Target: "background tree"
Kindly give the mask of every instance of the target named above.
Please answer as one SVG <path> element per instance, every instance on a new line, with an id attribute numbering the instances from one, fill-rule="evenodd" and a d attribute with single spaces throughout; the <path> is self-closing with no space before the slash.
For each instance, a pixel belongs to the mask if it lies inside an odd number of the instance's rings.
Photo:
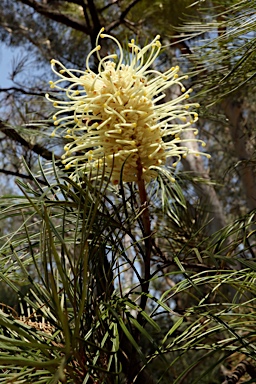
<path id="1" fill-rule="evenodd" d="M 6 302 L 1 313 L 1 347 L 2 381 L 6 383 L 7 368 L 11 379 L 35 382 L 97 382 L 236 383 L 243 376 L 249 382 L 255 381 L 255 259 L 255 203 L 256 199 L 255 166 L 255 105 L 254 100 L 255 68 L 255 1 L 181 1 L 177 2 L 137 0 L 133 1 L 33 0 L 4 0 L 0 16 L 0 34 L 5 44 L 25 48 L 30 54 L 15 64 L 12 75 L 13 87 L 1 90 L 2 117 L 1 122 L 1 171 L 4 177 L 18 176 L 24 182 L 18 182 L 23 197 L 3 197 L 2 202 L 2 285 L 11 287 L 22 299 L 23 315 L 7 312 Z M 141 277 L 145 271 L 145 259 L 143 255 L 150 244 L 144 241 L 143 213 L 136 189 L 111 191 L 112 197 L 107 200 L 105 191 L 86 179 L 83 189 L 70 181 L 59 167 L 59 160 L 65 140 L 52 137 L 51 109 L 44 96 L 50 86 L 43 80 L 50 80 L 49 59 L 58 59 L 67 67 L 84 69 L 86 55 L 95 45 L 96 37 L 101 27 L 123 42 L 135 38 L 142 46 L 160 32 L 164 48 L 156 68 L 162 70 L 178 64 L 184 73 L 191 73 L 186 85 L 195 89 L 194 98 L 201 106 L 197 127 L 212 159 L 188 155 L 174 171 L 177 182 L 172 185 L 164 174 L 152 190 L 150 212 L 153 237 L 149 291 Z M 46 169 L 54 154 L 55 177 L 47 175 Z M 28 74 L 29 65 L 40 69 L 40 79 Z M 113 47 L 104 40 L 103 54 L 113 53 Z M 19 285 L 30 286 L 30 293 L 27 297 Z M 180 90 L 174 89 L 165 99 L 176 97 Z M 200 150 L 197 143 L 191 142 L 191 149 Z M 96 70 L 98 61 L 95 55 L 94 64 Z M 187 132 L 183 138 L 191 138 Z M 37 162 L 40 155 L 42 166 Z"/>

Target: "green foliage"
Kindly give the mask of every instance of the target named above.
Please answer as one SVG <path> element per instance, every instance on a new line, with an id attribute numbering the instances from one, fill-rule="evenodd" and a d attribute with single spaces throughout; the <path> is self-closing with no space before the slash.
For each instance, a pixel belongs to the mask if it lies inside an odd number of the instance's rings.
<path id="1" fill-rule="evenodd" d="M 219 1 L 213 2 L 212 15 L 209 15 L 209 8 L 204 6 L 200 9 L 201 19 L 190 21 L 178 28 L 179 31 L 190 35 L 193 52 L 188 58 L 193 63 L 194 73 L 200 80 L 200 84 L 196 87 L 201 89 L 204 100 L 204 104 L 214 104 L 238 91 L 248 92 L 252 89 L 251 85 L 255 80 L 255 69 L 254 65 L 255 57 L 255 47 L 256 41 L 254 32 L 256 23 L 255 18 L 255 12 L 256 2 L 253 0 L 249 2 L 244 0 L 240 1 L 230 1 L 223 4 Z"/>
<path id="2" fill-rule="evenodd" d="M 136 209 L 137 191 L 124 189 L 120 194 L 105 183 L 82 179 L 79 185 L 64 176 L 59 179 L 56 167 L 55 180 L 42 173 L 41 178 L 45 180 L 45 187 L 34 178 L 35 187 L 18 181 L 23 196 L 1 198 L 2 221 L 9 217 L 23 217 L 19 227 L 1 238 L 1 282 L 10 287 L 21 300 L 20 310 L 11 311 L 3 304 L 0 313 L 1 332 L 0 337 L 0 382 L 61 383 L 124 382 L 130 358 L 139 361 L 138 369 L 144 374 L 151 371 L 156 382 L 191 383 L 208 383 L 218 371 L 218 367 L 227 357 L 238 353 L 254 360 L 255 336 L 255 284 L 256 262 L 249 256 L 255 246 L 247 242 L 255 236 L 251 226 L 253 214 L 221 231 L 199 247 L 195 233 L 191 234 L 195 245 L 193 250 L 186 246 L 192 239 L 183 239 L 183 251 L 175 243 L 176 231 L 169 227 L 169 246 L 162 244 L 162 251 L 172 248 L 172 255 L 155 254 L 151 280 L 156 293 L 147 293 L 148 305 L 146 310 L 141 310 L 139 302 L 143 282 L 140 277 L 144 251 L 139 228 L 142 213 Z M 138 282 L 129 287 L 126 280 L 129 269 L 133 270 Z M 169 204 L 169 216 L 165 216 L 167 229 L 171 218 L 171 201 L 170 196 L 164 204 Z M 169 285 L 157 299 L 163 280 Z M 161 181 L 161 190 L 168 194 L 171 189 Z M 176 194 L 182 199 L 181 191 L 177 189 Z M 151 194 L 152 198 L 157 202 L 157 194 Z M 28 287 L 27 292 L 21 289 L 21 285 Z M 171 308 L 176 303 L 175 313 Z M 155 239 L 159 236 L 156 230 Z"/>

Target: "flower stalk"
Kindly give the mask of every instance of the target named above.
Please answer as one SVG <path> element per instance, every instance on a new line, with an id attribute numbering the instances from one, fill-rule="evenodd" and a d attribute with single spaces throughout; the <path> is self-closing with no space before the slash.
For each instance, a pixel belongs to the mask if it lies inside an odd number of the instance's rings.
<path id="1" fill-rule="evenodd" d="M 147 191 L 146 193 L 145 181 L 142 177 L 143 173 L 142 168 L 142 164 L 138 160 L 138 179 L 137 183 L 138 185 L 139 194 L 142 212 L 142 221 L 144 241 L 145 246 L 144 263 L 144 277 L 141 288 L 142 288 L 142 293 L 140 307 L 143 310 L 145 310 L 147 299 L 147 295 L 149 291 L 150 271 L 150 267 L 152 247 L 152 235 L 150 221 L 150 214 L 148 204 Z M 138 321 L 141 320 L 139 316 Z"/>

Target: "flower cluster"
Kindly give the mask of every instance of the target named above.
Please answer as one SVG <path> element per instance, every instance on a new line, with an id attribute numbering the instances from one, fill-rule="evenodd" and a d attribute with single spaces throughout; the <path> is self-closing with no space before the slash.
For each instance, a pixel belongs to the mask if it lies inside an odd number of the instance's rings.
<path id="1" fill-rule="evenodd" d="M 143 48 L 139 48 L 132 39 L 128 45 L 130 52 L 128 58 L 130 63 L 124 64 L 124 52 L 118 40 L 113 37 L 103 33 L 103 28 L 99 34 L 96 42 L 96 46 L 88 55 L 86 61 L 86 70 L 67 69 L 63 64 L 56 60 L 51 60 L 52 70 L 59 78 L 56 82 L 50 81 L 51 88 L 65 92 L 66 96 L 63 101 L 57 101 L 47 94 L 46 96 L 58 110 L 53 117 L 55 127 L 52 136 L 59 130 L 68 141 L 64 148 L 65 152 L 61 158 L 66 169 L 72 169 L 74 176 L 77 171 L 90 172 L 99 172 L 99 168 L 104 166 L 104 171 L 111 176 L 111 180 L 115 184 L 119 183 L 121 172 L 123 182 L 130 182 L 142 179 L 147 182 L 156 177 L 158 167 L 165 164 L 168 158 L 174 158 L 176 163 L 182 156 L 186 156 L 188 152 L 181 135 L 184 130 L 193 130 L 196 135 L 198 131 L 191 126 L 198 118 L 198 114 L 194 110 L 199 104 L 186 102 L 192 89 L 186 90 L 181 82 L 187 76 L 179 76 L 179 66 L 173 67 L 163 73 L 152 69 L 152 65 L 157 58 L 161 49 L 160 36 L 156 36 L 154 40 Z M 101 58 L 99 52 L 101 47 L 98 43 L 100 38 L 111 38 L 117 44 L 118 55 L 114 54 Z M 181 90 L 181 95 L 174 99 L 166 101 L 164 91 L 174 85 L 178 85 Z M 97 56 L 99 61 L 97 74 L 90 69 L 90 60 L 93 56 Z"/>

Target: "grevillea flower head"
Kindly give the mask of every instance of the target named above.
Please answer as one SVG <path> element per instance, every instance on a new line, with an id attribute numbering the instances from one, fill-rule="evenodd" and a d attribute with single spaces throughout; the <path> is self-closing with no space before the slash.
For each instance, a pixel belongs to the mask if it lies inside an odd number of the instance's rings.
<path id="1" fill-rule="evenodd" d="M 163 73 L 152 69 L 152 64 L 156 61 L 161 49 L 160 36 L 156 36 L 154 40 L 143 48 L 139 48 L 132 39 L 128 45 L 130 52 L 128 57 L 129 63 L 125 64 L 123 49 L 116 38 L 103 33 L 103 28 L 98 35 L 95 48 L 88 54 L 86 61 L 86 70 L 67 69 L 63 64 L 56 60 L 51 60 L 52 70 L 59 78 L 56 82 L 50 81 L 51 88 L 65 92 L 66 96 L 62 101 L 55 100 L 48 95 L 46 96 L 58 110 L 53 117 L 55 127 L 52 136 L 58 131 L 69 141 L 64 148 L 65 152 L 62 156 L 62 161 L 66 168 L 73 171 L 71 176 L 75 176 L 78 171 L 99 173 L 99 168 L 104 167 L 104 173 L 111 175 L 111 180 L 115 185 L 119 182 L 121 174 L 123 182 L 130 182 L 142 179 L 148 182 L 158 174 L 157 169 L 165 164 L 168 158 L 172 158 L 175 163 L 189 152 L 180 136 L 184 130 L 193 130 L 196 135 L 198 131 L 191 126 L 198 118 L 198 114 L 193 110 L 200 105 L 193 103 L 187 103 L 191 89 L 186 90 L 181 82 L 186 76 L 179 76 L 179 66 L 173 67 Z M 117 46 L 118 55 L 114 54 L 101 58 L 99 52 L 101 47 L 98 43 L 100 38 L 110 38 Z M 174 99 L 166 101 L 164 91 L 174 85 L 178 85 L 181 90 L 181 95 Z M 97 74 L 90 69 L 90 60 L 95 53 L 99 60 Z"/>

